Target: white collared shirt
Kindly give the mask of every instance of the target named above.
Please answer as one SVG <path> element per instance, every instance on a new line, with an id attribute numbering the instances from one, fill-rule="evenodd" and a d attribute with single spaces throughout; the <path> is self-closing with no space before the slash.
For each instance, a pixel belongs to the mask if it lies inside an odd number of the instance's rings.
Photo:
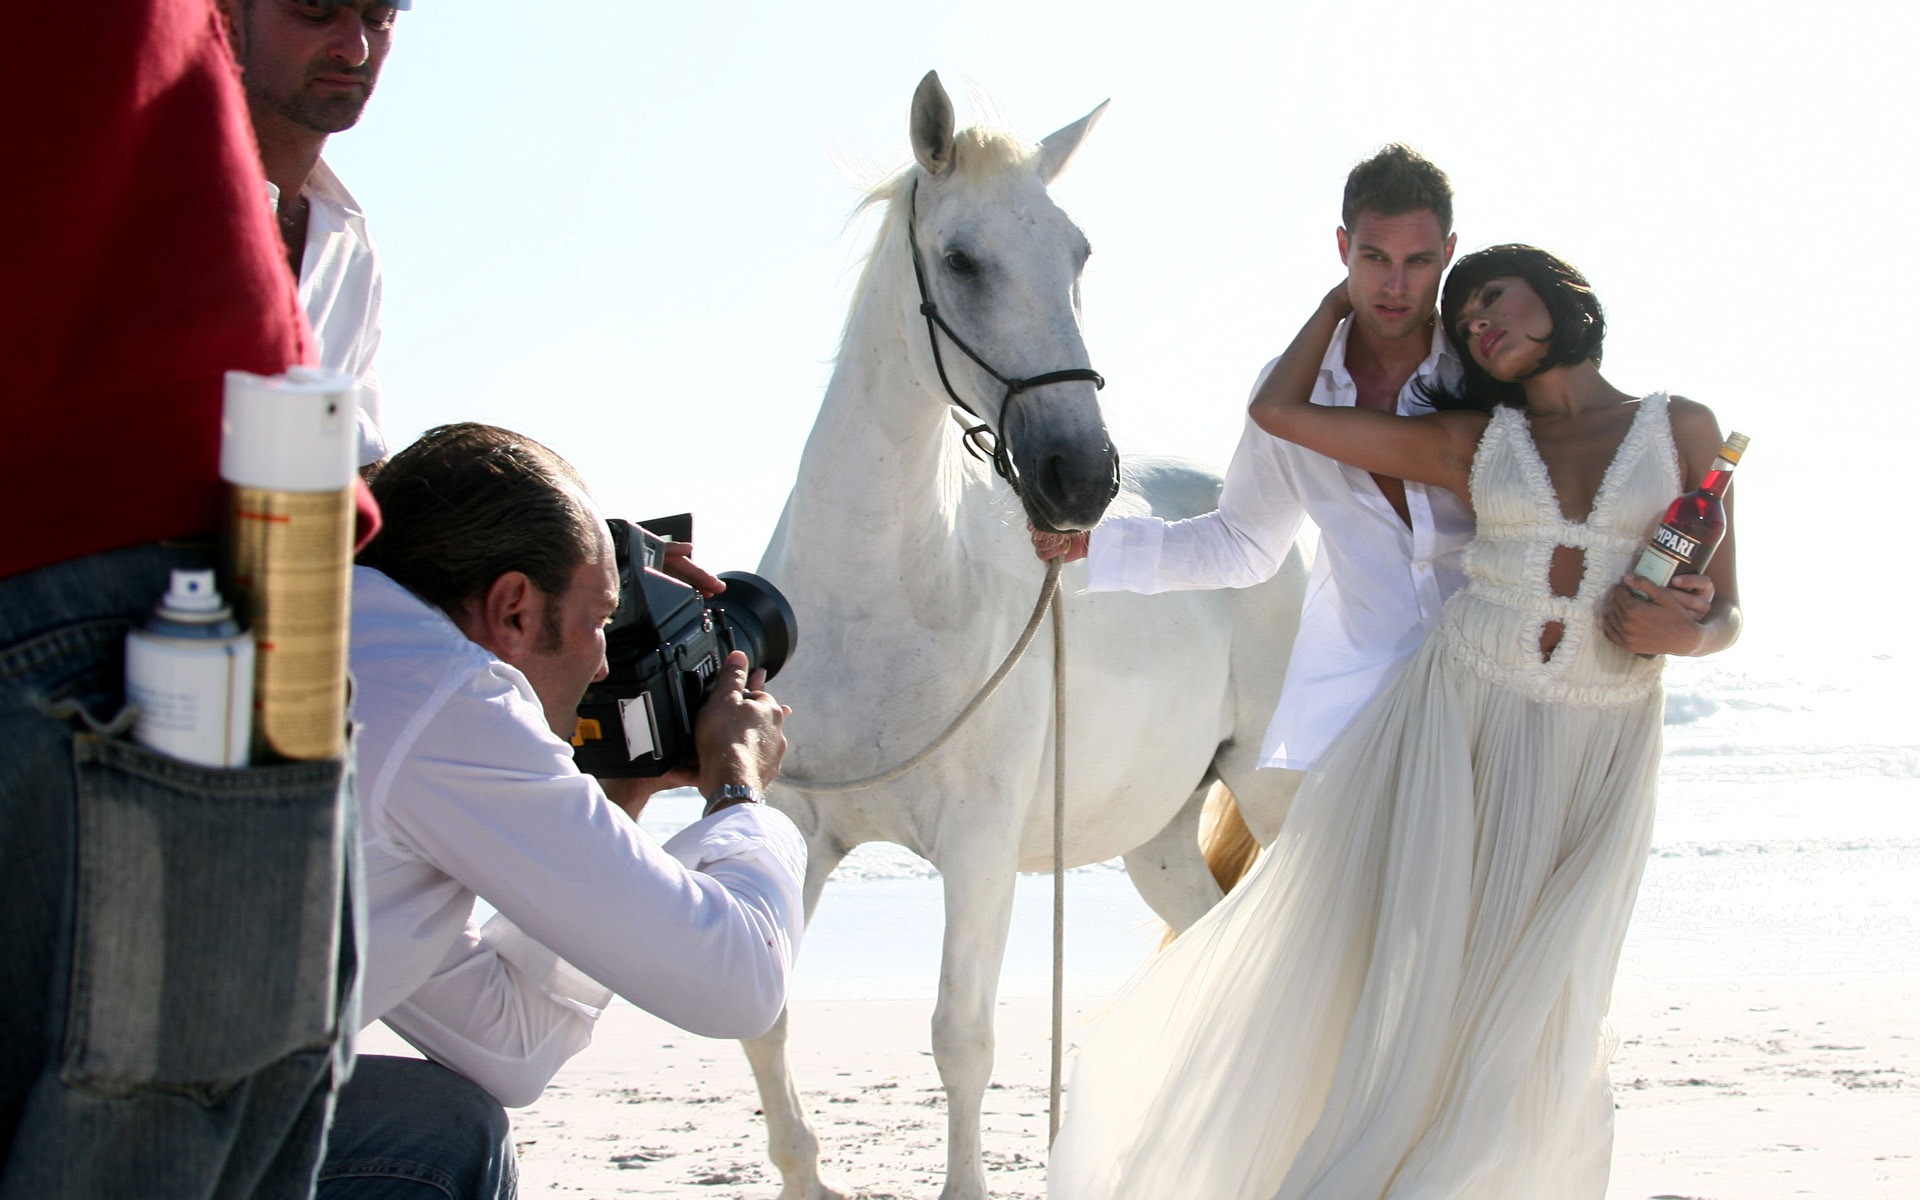
<path id="1" fill-rule="evenodd" d="M 363 1022 L 381 1019 L 432 1058 L 477 1081 L 508 1107 L 530 1103 L 564 1062 L 589 1043 L 594 1020 L 615 993 L 693 1033 L 728 1038 L 758 1036 L 778 1017 L 803 928 L 804 841 L 788 817 L 761 804 L 736 804 L 690 826 L 661 847 L 607 799 L 596 781 L 576 771 L 570 747 L 549 729 L 540 702 L 523 674 L 467 638 L 447 617 L 374 569 L 354 568 L 351 648 L 357 777 L 367 881 Z M 476 895 L 499 912 L 482 927 L 472 919 Z"/>
<path id="2" fill-rule="evenodd" d="M 1408 482 L 1405 488 L 1411 526 L 1402 521 L 1368 473 L 1271 436 L 1249 420 L 1226 475 L 1218 511 L 1173 523 L 1152 517 L 1117 517 L 1102 521 L 1088 541 L 1089 589 L 1151 593 L 1185 589 L 1252 586 L 1277 573 L 1306 518 L 1321 532 L 1283 690 L 1263 744 L 1261 766 L 1309 770 L 1338 734 L 1405 663 L 1440 618 L 1443 601 L 1465 582 L 1460 555 L 1474 531 L 1467 505 L 1446 489 Z M 1407 416 L 1430 411 L 1416 385 L 1453 384 L 1460 368 L 1437 327 L 1429 354 L 1398 395 L 1398 411 Z M 1352 406 L 1358 391 L 1344 363 L 1351 318 L 1341 323 L 1322 362 L 1311 400 L 1320 404 Z M 1254 384 L 1256 392 L 1276 363 L 1268 363 Z"/>
<path id="3" fill-rule="evenodd" d="M 307 181 L 308 223 L 297 294 L 316 338 L 319 366 L 348 375 L 359 385 L 359 457 L 362 467 L 387 456 L 389 447 L 383 434 L 380 386 L 374 363 L 381 336 L 380 320 L 382 281 L 379 257 L 360 205 L 322 159 Z M 269 181 L 269 197 L 277 210 L 279 199 L 278 189 Z"/>

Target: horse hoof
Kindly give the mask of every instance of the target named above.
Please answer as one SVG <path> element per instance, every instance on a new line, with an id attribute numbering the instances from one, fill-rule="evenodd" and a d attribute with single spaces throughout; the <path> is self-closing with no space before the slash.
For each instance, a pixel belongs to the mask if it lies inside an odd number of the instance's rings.
<path id="1" fill-rule="evenodd" d="M 819 1179 L 815 1179 L 810 1184 L 790 1183 L 783 1187 L 779 1200 L 862 1200 L 863 1193 L 839 1188 Z"/>

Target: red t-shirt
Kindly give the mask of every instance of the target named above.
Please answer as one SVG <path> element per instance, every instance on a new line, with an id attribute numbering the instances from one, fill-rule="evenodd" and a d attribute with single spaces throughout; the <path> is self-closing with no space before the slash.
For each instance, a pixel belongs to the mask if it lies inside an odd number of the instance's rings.
<path id="1" fill-rule="evenodd" d="M 217 529 L 220 497 L 217 474 L 222 377 L 229 368 L 271 374 L 310 360 L 311 339 L 266 201 L 264 180 L 234 62 L 211 0 L 99 0 L 20 5 L 6 17 L 15 52 L 0 77 L 0 318 L 0 531 L 0 578 L 94 552 Z"/>

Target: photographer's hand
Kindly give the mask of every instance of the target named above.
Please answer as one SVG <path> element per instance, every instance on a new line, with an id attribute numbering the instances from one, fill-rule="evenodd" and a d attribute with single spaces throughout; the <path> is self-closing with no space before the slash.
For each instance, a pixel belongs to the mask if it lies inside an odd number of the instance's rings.
<path id="1" fill-rule="evenodd" d="M 661 572 L 693 587 L 709 599 L 725 590 L 726 584 L 716 576 L 694 563 L 691 558 L 692 546 L 691 542 L 669 542 L 665 545 L 660 568 Z"/>
<path id="2" fill-rule="evenodd" d="M 653 794 L 673 788 L 695 786 L 697 781 L 691 768 L 679 768 L 658 777 L 605 778 L 598 779 L 603 791 L 611 802 L 638 821 L 646 804 Z"/>
<path id="3" fill-rule="evenodd" d="M 702 706 L 694 727 L 700 791 L 711 798 L 723 784 L 739 784 L 761 791 L 777 776 L 786 746 L 782 723 L 791 710 L 764 690 L 765 671 L 756 669 L 749 676 L 746 657 L 740 650 L 729 653 L 718 682 Z"/>

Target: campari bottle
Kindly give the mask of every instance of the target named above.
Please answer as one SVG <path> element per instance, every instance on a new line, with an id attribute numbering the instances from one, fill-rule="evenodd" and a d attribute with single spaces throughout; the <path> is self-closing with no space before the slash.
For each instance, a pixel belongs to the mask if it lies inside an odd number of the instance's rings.
<path id="1" fill-rule="evenodd" d="M 1633 573 L 1666 587 L 1676 575 L 1702 573 L 1727 530 L 1724 500 L 1734 470 L 1748 444 L 1747 434 L 1729 433 L 1706 476 L 1697 488 L 1681 495 L 1670 504 L 1638 562 Z"/>

